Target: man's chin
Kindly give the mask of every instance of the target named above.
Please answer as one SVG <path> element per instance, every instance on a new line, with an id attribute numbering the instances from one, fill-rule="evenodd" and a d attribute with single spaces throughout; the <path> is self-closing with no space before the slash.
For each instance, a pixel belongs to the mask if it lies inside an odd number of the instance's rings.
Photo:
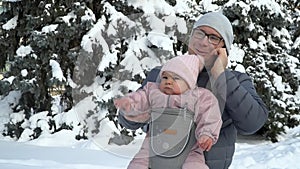
<path id="1" fill-rule="evenodd" d="M 193 49 L 189 48 L 189 54 L 194 55 L 199 55 L 204 57 L 207 56 L 207 52 L 203 52 L 196 49 Z"/>
<path id="2" fill-rule="evenodd" d="M 200 56 L 205 57 L 208 55 L 206 52 L 197 51 L 196 53 L 195 51 L 195 54 Z"/>

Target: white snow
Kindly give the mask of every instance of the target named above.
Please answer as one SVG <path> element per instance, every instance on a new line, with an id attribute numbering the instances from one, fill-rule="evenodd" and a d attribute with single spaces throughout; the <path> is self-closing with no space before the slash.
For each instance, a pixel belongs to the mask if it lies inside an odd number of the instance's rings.
<path id="1" fill-rule="evenodd" d="M 142 141 L 143 134 L 127 146 L 107 145 L 108 137 L 112 134 L 108 132 L 100 132 L 102 134 L 86 140 L 77 141 L 75 138 L 76 133 L 68 130 L 64 130 L 60 132 L 51 135 L 49 134 L 45 134 L 34 140 L 30 141 L 23 140 L 18 142 L 10 140 L 9 138 L 1 137 L 0 142 L 0 148 L 2 153 L 0 153 L 0 169 L 33 169 L 37 168 L 50 169 L 116 169 L 125 169 L 130 160 L 137 151 Z M 236 150 L 233 162 L 230 168 L 231 169 L 299 169 L 298 161 L 300 160 L 300 129 L 299 127 L 289 131 L 286 135 L 283 135 L 281 140 L 277 143 L 271 143 L 267 141 L 263 141 L 258 139 L 254 140 L 243 139 L 236 144 Z M 102 131 L 113 131 L 108 121 L 106 121 L 102 127 Z"/>
<path id="2" fill-rule="evenodd" d="M 15 78 L 14 76 L 10 76 L 10 77 L 2 79 L 4 81 L 6 81 L 10 83 L 11 85 L 12 83 Z"/>
<path id="3" fill-rule="evenodd" d="M 142 135 L 138 135 L 130 144 L 121 146 L 112 144 L 108 144 L 110 138 L 116 130 L 113 123 L 105 118 L 100 125 L 100 133 L 97 135 L 86 140 L 76 140 L 75 137 L 78 133 L 80 129 L 68 130 L 63 130 L 54 134 L 50 134 L 49 126 L 46 122 L 48 112 L 42 112 L 34 116 L 28 121 L 24 125 L 38 126 L 45 129 L 40 137 L 31 141 L 30 134 L 34 134 L 32 130 L 27 128 L 17 142 L 9 137 L 0 136 L 0 167 L 2 169 L 99 169 L 126 169 L 129 162 L 134 155 L 139 149 L 145 135 L 141 131 L 137 131 Z M 230 169 L 300 169 L 298 162 L 300 159 L 300 126 L 296 128 L 287 130 L 287 134 L 281 135 L 278 143 L 273 143 L 252 137 L 240 138 L 236 144 L 236 149 L 233 161 Z M 68 112 L 54 117 L 57 124 L 61 121 L 67 121 L 68 124 L 74 123 L 77 127 L 81 120 L 80 113 L 94 107 L 92 100 L 87 100 L 82 102 Z M 7 121 L 9 115 L 14 116 L 14 120 L 23 119 L 23 114 L 13 113 L 9 105 L 15 102 L 19 96 L 18 92 L 13 92 L 0 102 L 2 112 L 0 115 L 0 126 L 1 130 Z M 133 84 L 126 80 L 122 85 L 131 85 L 137 88 L 138 84 Z M 105 112 L 100 112 L 99 117 L 104 116 Z M 46 119 L 44 120 L 33 120 L 36 119 Z"/>
<path id="4" fill-rule="evenodd" d="M 58 24 L 53 24 L 51 25 L 45 26 L 42 28 L 42 32 L 46 33 L 50 32 L 54 32 L 58 26 Z"/>
<path id="5" fill-rule="evenodd" d="M 18 16 L 17 15 L 15 16 L 6 23 L 3 25 L 2 26 L 3 29 L 7 30 L 14 29 L 17 25 Z"/>
<path id="6" fill-rule="evenodd" d="M 60 81 L 65 81 L 66 79 L 63 75 L 63 73 L 60 66 L 58 62 L 54 60 L 50 60 L 50 65 L 52 69 L 52 77 L 55 78 Z"/>
<path id="7" fill-rule="evenodd" d="M 28 75 L 28 71 L 26 69 L 22 69 L 24 70 L 21 70 L 21 74 L 24 78 L 25 77 Z"/>
<path id="8" fill-rule="evenodd" d="M 173 51 L 173 40 L 169 39 L 171 38 L 167 36 L 167 35 L 159 33 L 153 32 L 149 32 L 148 36 L 147 37 L 148 40 L 151 44 L 163 49 L 170 51 Z"/>
<path id="9" fill-rule="evenodd" d="M 16 53 L 18 57 L 24 57 L 29 54 L 33 51 L 31 47 L 32 46 L 26 46 L 22 45 L 17 49 Z"/>
<path id="10" fill-rule="evenodd" d="M 146 13 L 159 13 L 167 15 L 175 15 L 175 13 L 172 6 L 171 6 L 167 3 L 165 1 L 155 0 L 150 0 L 152 1 L 146 0 L 128 0 L 128 4 L 129 4 L 135 7 L 136 8 L 140 8 Z"/>
<path id="11" fill-rule="evenodd" d="M 277 4 L 275 0 L 254 0 L 252 4 L 255 6 L 260 7 L 262 9 L 263 9 L 262 7 L 263 5 L 265 9 L 266 8 L 271 11 L 271 14 L 280 15 L 284 16 L 285 15 L 281 12 L 281 8 L 278 3 Z"/>

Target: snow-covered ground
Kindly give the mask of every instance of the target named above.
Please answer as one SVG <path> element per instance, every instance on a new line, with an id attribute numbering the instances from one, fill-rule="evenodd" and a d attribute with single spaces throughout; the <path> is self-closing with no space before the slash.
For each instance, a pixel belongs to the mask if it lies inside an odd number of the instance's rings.
<path id="1" fill-rule="evenodd" d="M 81 169 L 125 169 L 130 160 L 139 149 L 144 137 L 144 133 L 140 131 L 136 133 L 140 133 L 130 144 L 121 146 L 113 144 L 108 144 L 113 132 L 117 130 L 112 122 L 105 119 L 101 122 L 99 134 L 87 140 L 76 140 L 75 137 L 78 133 L 77 129 L 69 130 L 65 130 L 52 134 L 48 130 L 44 130 L 40 137 L 31 141 L 26 133 L 22 135 L 17 142 L 8 137 L 0 136 L 0 169 Z M 253 136 L 249 137 L 239 137 L 236 146 L 236 150 L 233 162 L 229 169 L 300 169 L 298 163 L 300 160 L 300 126 L 296 128 L 287 130 L 286 134 L 279 136 L 279 143 L 272 143 Z M 0 101 L 1 112 L 0 115 L 0 129 L 2 132 L 5 122 L 6 124 L 12 111 L 9 105 L 16 99 L 16 93 L 12 92 L 12 94 Z M 74 111 L 69 111 L 66 116 L 71 121 L 75 122 L 79 115 Z M 80 104 L 75 107 L 78 111 L 89 105 L 85 104 Z M 47 128 L 47 123 L 39 123 L 41 128 Z"/>
<path id="2" fill-rule="evenodd" d="M 78 141 L 74 139 L 75 134 L 66 130 L 52 135 L 44 135 L 35 140 L 23 142 L 15 142 L 3 137 L 0 140 L 0 168 L 5 169 L 77 169 L 124 169 L 141 144 L 143 135 L 139 137 L 129 145 L 120 146 L 114 145 L 103 145 L 102 142 L 108 139 L 103 136 L 99 136 L 89 140 Z M 270 143 L 270 142 L 246 137 L 238 141 L 233 163 L 230 169 L 241 169 L 245 168 L 250 169 L 300 169 L 298 163 L 300 159 L 300 139 L 299 135 L 300 131 L 300 127 L 289 131 L 286 135 L 282 136 L 281 141 L 277 143 Z"/>

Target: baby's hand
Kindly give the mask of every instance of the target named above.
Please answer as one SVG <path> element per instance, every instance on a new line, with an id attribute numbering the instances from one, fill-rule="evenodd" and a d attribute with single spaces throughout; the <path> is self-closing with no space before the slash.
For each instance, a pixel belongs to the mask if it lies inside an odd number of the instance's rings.
<path id="1" fill-rule="evenodd" d="M 126 113 L 129 113 L 131 111 L 131 107 L 130 102 L 128 99 L 124 98 L 117 98 L 119 99 L 115 99 L 114 102 L 115 107 L 120 109 L 122 111 Z"/>
<path id="2" fill-rule="evenodd" d="M 198 146 L 204 151 L 209 151 L 211 148 L 213 144 L 213 142 L 212 138 L 206 135 L 201 135 L 199 139 L 198 140 Z"/>

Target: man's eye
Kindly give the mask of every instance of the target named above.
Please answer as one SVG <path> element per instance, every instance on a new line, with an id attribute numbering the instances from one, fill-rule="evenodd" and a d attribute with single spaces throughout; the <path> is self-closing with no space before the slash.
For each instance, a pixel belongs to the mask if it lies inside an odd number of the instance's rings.
<path id="1" fill-rule="evenodd" d="M 219 41 L 221 39 L 219 37 L 212 35 L 211 34 L 210 39 L 215 41 Z"/>
<path id="2" fill-rule="evenodd" d="M 168 79 L 168 77 L 166 76 L 162 76 L 162 79 Z"/>
<path id="3" fill-rule="evenodd" d="M 197 31 L 195 33 L 195 37 L 199 38 L 203 38 L 205 35 L 203 32 Z"/>

